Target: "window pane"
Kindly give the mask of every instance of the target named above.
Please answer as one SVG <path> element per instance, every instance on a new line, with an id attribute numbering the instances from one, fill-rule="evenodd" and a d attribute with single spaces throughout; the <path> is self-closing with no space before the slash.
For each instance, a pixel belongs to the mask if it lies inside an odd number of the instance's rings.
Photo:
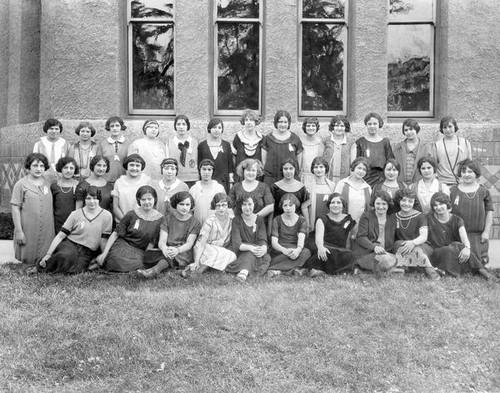
<path id="1" fill-rule="evenodd" d="M 347 30 L 344 25 L 332 24 L 321 24 L 303 23 L 302 52 L 302 69 L 301 110 L 314 110 L 343 111 L 344 60 L 344 51 L 346 40 Z"/>
<path id="2" fill-rule="evenodd" d="M 217 0 L 217 18 L 259 18 L 259 0 Z"/>
<path id="3" fill-rule="evenodd" d="M 432 82 L 431 67 L 431 62 L 433 51 L 433 28 L 429 25 L 388 25 L 388 111 L 431 111 L 430 88 Z"/>
<path id="4" fill-rule="evenodd" d="M 173 1 L 161 0 L 131 0 L 131 18 L 164 18 L 171 19 L 173 16 Z"/>
<path id="5" fill-rule="evenodd" d="M 259 110 L 259 59 L 259 23 L 218 23 L 218 109 L 232 109 L 232 110 L 249 108 Z"/>
<path id="6" fill-rule="evenodd" d="M 434 0 L 389 0 L 389 18 L 391 22 L 395 21 L 399 22 L 410 21 L 434 21 Z"/>
<path id="7" fill-rule="evenodd" d="M 303 18 L 320 18 L 341 19 L 345 19 L 345 0 L 326 0 L 322 1 L 314 0 L 303 0 Z"/>
<path id="8" fill-rule="evenodd" d="M 133 109 L 173 109 L 174 105 L 174 44 L 173 35 L 174 31 L 173 24 L 134 24 L 132 42 L 133 64 Z"/>

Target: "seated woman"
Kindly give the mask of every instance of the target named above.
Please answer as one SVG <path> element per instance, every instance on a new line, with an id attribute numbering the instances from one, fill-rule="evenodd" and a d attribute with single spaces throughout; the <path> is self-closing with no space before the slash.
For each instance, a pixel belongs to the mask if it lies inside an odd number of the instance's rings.
<path id="1" fill-rule="evenodd" d="M 158 180 L 152 180 L 151 185 L 156 191 L 158 195 L 158 201 L 156 209 L 160 212 L 165 215 L 170 211 L 170 198 L 176 193 L 182 191 L 189 191 L 189 188 L 186 183 L 177 178 L 179 167 L 177 159 L 171 158 L 165 158 L 161 164 L 161 169 L 162 179 Z"/>
<path id="2" fill-rule="evenodd" d="M 439 268 L 447 274 L 457 277 L 469 272 L 475 272 L 489 280 L 494 279 L 483 266 L 481 262 L 475 254 L 471 253 L 470 244 L 462 218 L 454 214 L 450 214 L 451 204 L 450 197 L 440 191 L 432 195 L 431 202 L 432 213 L 428 215 L 429 236 L 427 241 L 434 250 L 431 256 L 430 260 L 433 266 Z"/>
<path id="3" fill-rule="evenodd" d="M 160 227 L 160 233 L 158 245 L 158 249 L 153 249 L 147 250 L 143 261 L 145 269 L 139 269 L 137 273 L 146 278 L 153 278 L 157 276 L 164 270 L 168 268 L 179 268 L 183 269 L 188 265 L 193 263 L 193 247 L 201 228 L 199 221 L 193 216 L 192 211 L 195 205 L 194 199 L 189 192 L 183 191 L 173 195 L 171 199 L 171 204 L 172 210 L 164 217 Z"/>
<path id="4" fill-rule="evenodd" d="M 38 272 L 53 273 L 80 273 L 86 271 L 91 261 L 96 255 L 99 247 L 102 251 L 105 247 L 106 239 L 110 235 L 112 228 L 112 217 L 110 212 L 101 208 L 99 205 L 100 194 L 98 188 L 91 186 L 86 190 L 85 203 L 85 207 L 72 212 L 52 242 L 46 254 L 39 262 L 37 268 Z"/>
<path id="5" fill-rule="evenodd" d="M 157 240 L 160 225 L 162 221 L 163 215 L 156 210 L 157 194 L 153 187 L 145 185 L 140 187 L 135 194 L 137 205 L 134 209 L 126 213 L 115 229 L 101 255 L 96 258 L 96 263 L 91 266 L 90 270 L 103 266 L 107 271 L 126 272 L 133 271 L 143 267 L 143 260 L 145 252 L 149 245 L 153 243 Z"/>
<path id="6" fill-rule="evenodd" d="M 272 258 L 268 272 L 268 276 L 272 277 L 283 273 L 288 275 L 292 274 L 304 264 L 311 255 L 310 251 L 306 248 L 304 248 L 304 244 L 307 231 L 306 219 L 295 212 L 301 206 L 295 195 L 291 194 L 285 194 L 280 201 L 280 206 L 284 213 L 273 220 L 272 229 L 272 243 L 273 251 L 271 255 Z M 301 275 L 300 269 L 296 272 Z"/>
<path id="7" fill-rule="evenodd" d="M 240 195 L 235 204 L 242 213 L 234 218 L 231 233 L 231 244 L 234 251 L 237 255 L 237 259 L 226 267 L 225 272 L 230 273 L 237 274 L 236 279 L 242 282 L 246 281 L 248 276 L 260 276 L 264 275 L 269 266 L 271 258 L 268 253 L 266 226 L 264 218 L 254 213 L 254 208 L 256 203 L 255 196 L 249 193 Z"/>
<path id="8" fill-rule="evenodd" d="M 342 213 L 346 203 L 339 193 L 332 193 L 325 204 L 329 207 L 329 211 L 326 216 L 317 218 L 315 229 L 315 237 L 317 250 L 317 257 L 310 258 L 306 266 L 312 269 L 308 272 L 310 277 L 315 277 L 326 273 L 330 275 L 352 272 L 354 259 L 350 247 L 350 234 L 352 229 L 356 223 L 349 214 Z"/>
<path id="9" fill-rule="evenodd" d="M 398 180 L 399 175 L 401 171 L 400 164 L 396 160 L 391 158 L 387 160 L 383 168 L 383 180 L 377 183 L 373 187 L 371 197 L 371 205 L 373 205 L 374 200 L 376 193 L 380 190 L 385 191 L 390 194 L 393 199 L 397 191 L 406 189 L 406 185 L 402 181 Z M 399 206 L 395 206 L 396 210 L 398 210 Z"/>
<path id="10" fill-rule="evenodd" d="M 396 263 L 396 259 L 392 252 L 394 246 L 396 225 L 396 220 L 394 215 L 388 214 L 388 209 L 392 207 L 392 197 L 385 191 L 380 190 L 375 196 L 374 205 L 374 210 L 370 210 L 364 213 L 361 217 L 356 241 L 353 245 L 353 252 L 357 258 L 355 262 L 356 266 L 366 270 L 378 273 L 386 271 L 398 271 L 393 268 Z"/>
<path id="11" fill-rule="evenodd" d="M 396 240 L 394 248 L 398 267 L 424 268 L 426 273 L 432 279 L 437 280 L 441 277 L 432 266 L 429 259 L 433 249 L 426 243 L 428 235 L 427 218 L 423 213 L 415 209 L 415 203 L 418 204 L 416 192 L 408 190 L 399 190 L 394 198 L 395 204 L 400 205 L 400 210 L 396 215 Z"/>
<path id="12" fill-rule="evenodd" d="M 211 209 L 215 212 L 208 217 L 203 225 L 194 248 L 195 258 L 194 263 L 188 266 L 186 271 L 194 271 L 198 273 L 203 273 L 209 268 L 223 271 L 227 265 L 236 260 L 236 256 L 234 252 L 229 249 L 232 221 L 228 207 L 228 199 L 226 193 L 217 193 L 213 198 L 211 202 Z"/>

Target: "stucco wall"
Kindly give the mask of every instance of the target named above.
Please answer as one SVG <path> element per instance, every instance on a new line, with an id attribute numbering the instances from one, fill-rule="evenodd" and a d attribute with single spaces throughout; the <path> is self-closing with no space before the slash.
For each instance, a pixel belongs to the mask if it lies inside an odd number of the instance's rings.
<path id="1" fill-rule="evenodd" d="M 3 55 L 0 58 L 0 127 L 6 126 L 7 122 L 8 91 L 9 63 L 9 56 Z M 5 54 L 9 53 L 10 28 L 3 28 L 0 37 L 0 53 Z M 0 26 L 9 26 L 9 1 L 0 1 Z"/>

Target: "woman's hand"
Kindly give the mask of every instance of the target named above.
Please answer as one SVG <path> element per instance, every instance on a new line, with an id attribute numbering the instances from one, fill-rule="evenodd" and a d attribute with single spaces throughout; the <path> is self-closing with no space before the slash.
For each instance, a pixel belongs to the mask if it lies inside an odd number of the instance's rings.
<path id="1" fill-rule="evenodd" d="M 373 250 L 373 252 L 377 255 L 381 255 L 386 254 L 386 252 L 384 248 L 380 246 L 375 246 Z"/>
<path id="2" fill-rule="evenodd" d="M 166 247 L 165 251 L 163 252 L 165 256 L 171 259 L 174 259 L 180 253 L 178 247 Z"/>
<path id="3" fill-rule="evenodd" d="M 464 247 L 460 252 L 458 258 L 459 263 L 462 264 L 466 262 L 469 259 L 470 255 L 470 248 L 466 247 Z"/>
<path id="4" fill-rule="evenodd" d="M 480 239 L 480 243 L 484 243 L 489 240 L 489 231 L 489 230 L 482 233 L 481 234 Z"/>
<path id="5" fill-rule="evenodd" d="M 322 246 L 323 247 L 318 247 L 318 258 L 322 261 L 327 261 L 328 258 L 327 254 L 330 254 L 330 252 L 326 247 Z"/>
<path id="6" fill-rule="evenodd" d="M 47 260 L 51 257 L 50 255 L 46 255 L 39 261 L 39 265 L 43 268 L 46 268 L 47 264 L 46 265 Z"/>
<path id="7" fill-rule="evenodd" d="M 267 252 L 267 248 L 264 246 L 254 246 L 252 250 L 253 255 L 258 258 L 259 258 L 263 257 L 266 253 Z"/>
<path id="8" fill-rule="evenodd" d="M 415 247 L 416 246 L 414 242 L 412 241 L 404 241 L 400 247 L 399 250 L 400 250 L 402 255 L 405 256 L 411 252 Z"/>
<path id="9" fill-rule="evenodd" d="M 95 259 L 95 263 L 96 263 L 101 267 L 103 266 L 106 256 L 104 253 L 100 253 Z"/>
<path id="10" fill-rule="evenodd" d="M 293 249 L 288 249 L 290 250 L 289 257 L 290 259 L 295 260 L 299 257 L 300 253 L 303 250 L 300 248 L 297 248 Z"/>
<path id="11" fill-rule="evenodd" d="M 20 245 L 24 245 L 26 244 L 26 240 L 24 232 L 21 230 L 16 230 L 15 233 L 16 242 Z"/>

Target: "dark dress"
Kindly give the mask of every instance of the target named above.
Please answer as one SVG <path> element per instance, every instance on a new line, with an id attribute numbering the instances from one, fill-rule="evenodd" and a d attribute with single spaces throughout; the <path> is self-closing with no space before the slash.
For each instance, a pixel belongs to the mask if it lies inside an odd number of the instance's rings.
<path id="1" fill-rule="evenodd" d="M 198 164 L 204 159 L 211 159 L 215 164 L 215 168 L 212 177 L 212 179 L 222 184 L 227 194 L 230 188 L 229 179 L 229 173 L 235 173 L 231 147 L 230 143 L 222 139 L 217 158 L 214 158 L 208 144 L 207 139 L 198 144 Z"/>
<path id="2" fill-rule="evenodd" d="M 372 187 L 379 182 L 383 182 L 384 178 L 383 169 L 387 160 L 394 157 L 389 139 L 385 138 L 378 142 L 370 142 L 365 137 L 361 137 L 356 142 L 356 156 L 368 158 L 370 167 L 364 179 Z"/>
<path id="3" fill-rule="evenodd" d="M 482 268 L 482 264 L 474 253 L 470 253 L 469 260 L 464 263 L 459 263 L 458 258 L 460 251 L 465 247 L 461 241 L 459 233 L 459 229 L 464 226 L 464 222 L 462 218 L 454 214 L 450 214 L 449 222 L 445 223 L 440 223 L 432 213 L 427 216 L 429 233 L 427 243 L 429 243 L 434 250 L 431 256 L 430 261 L 433 266 L 443 270 L 449 274 L 456 277 L 475 270 Z"/>
<path id="4" fill-rule="evenodd" d="M 113 183 L 107 182 L 105 186 L 100 187 L 96 187 L 99 192 L 100 190 L 101 196 L 100 207 L 109 211 L 112 212 L 112 196 L 111 194 L 113 190 Z M 86 190 L 91 186 L 86 179 L 78 184 L 75 193 L 76 201 L 80 201 L 84 202 L 84 197 Z"/>
<path id="5" fill-rule="evenodd" d="M 240 196 L 244 194 L 251 194 L 255 198 L 256 202 L 254 208 L 254 213 L 258 213 L 266 206 L 270 204 L 274 203 L 274 199 L 270 190 L 269 186 L 265 183 L 259 182 L 257 187 L 253 191 L 247 192 L 243 187 L 241 182 L 236 184 L 230 189 L 228 196 L 234 204 Z M 241 215 L 241 209 L 235 206 L 234 211 L 235 215 Z"/>
<path id="6" fill-rule="evenodd" d="M 295 134 L 291 133 L 290 137 L 285 140 L 276 139 L 272 133 L 264 137 L 262 144 L 262 148 L 267 152 L 266 161 L 264 168 L 264 182 L 270 186 L 282 177 L 280 171 L 282 161 L 289 158 L 297 159 L 297 155 L 303 151 L 302 143 L 299 137 Z"/>
<path id="7" fill-rule="evenodd" d="M 299 190 L 292 192 L 286 191 L 281 188 L 275 183 L 271 187 L 271 192 L 273 196 L 275 204 L 274 209 L 274 216 L 277 216 L 283 214 L 283 210 L 279 206 L 280 199 L 286 194 L 292 194 L 296 196 L 299 201 L 300 205 L 301 205 L 309 199 L 309 194 L 304 184 Z M 300 208 L 296 212 L 297 214 L 302 215 Z"/>
<path id="8" fill-rule="evenodd" d="M 330 251 L 327 255 L 327 261 L 320 260 L 316 255 L 309 260 L 307 267 L 314 269 L 321 270 L 330 275 L 348 272 L 351 271 L 354 265 L 354 259 L 352 251 L 346 248 L 348 237 L 352 228 L 356 225 L 356 221 L 348 214 L 339 222 L 333 220 L 328 216 L 317 218 L 323 222 L 324 228 L 324 247 Z"/>
<path id="9" fill-rule="evenodd" d="M 233 220 L 231 234 L 231 242 L 232 248 L 237 256 L 237 260 L 229 264 L 224 270 L 229 273 L 238 273 L 242 270 L 247 269 L 250 275 L 261 276 L 268 270 L 271 258 L 268 253 L 259 258 L 249 251 L 240 251 L 239 248 L 244 243 L 258 246 L 267 245 L 267 240 L 266 227 L 264 218 L 257 216 L 255 226 L 249 227 L 245 222 L 241 216 L 236 216 Z"/>
<path id="10" fill-rule="evenodd" d="M 250 158 L 262 161 L 262 156 L 261 154 L 263 137 L 257 133 L 257 135 L 261 139 L 255 138 L 252 143 L 243 136 L 243 133 L 238 132 L 234 137 L 232 144 L 234 148 L 235 156 L 235 167 L 240 163 L 246 159 Z"/>
<path id="11" fill-rule="evenodd" d="M 54 220 L 55 234 L 57 234 L 66 220 L 69 216 L 71 212 L 75 210 L 76 200 L 76 187 L 61 187 L 55 182 L 51 184 L 50 190 L 53 196 L 53 204 Z"/>

